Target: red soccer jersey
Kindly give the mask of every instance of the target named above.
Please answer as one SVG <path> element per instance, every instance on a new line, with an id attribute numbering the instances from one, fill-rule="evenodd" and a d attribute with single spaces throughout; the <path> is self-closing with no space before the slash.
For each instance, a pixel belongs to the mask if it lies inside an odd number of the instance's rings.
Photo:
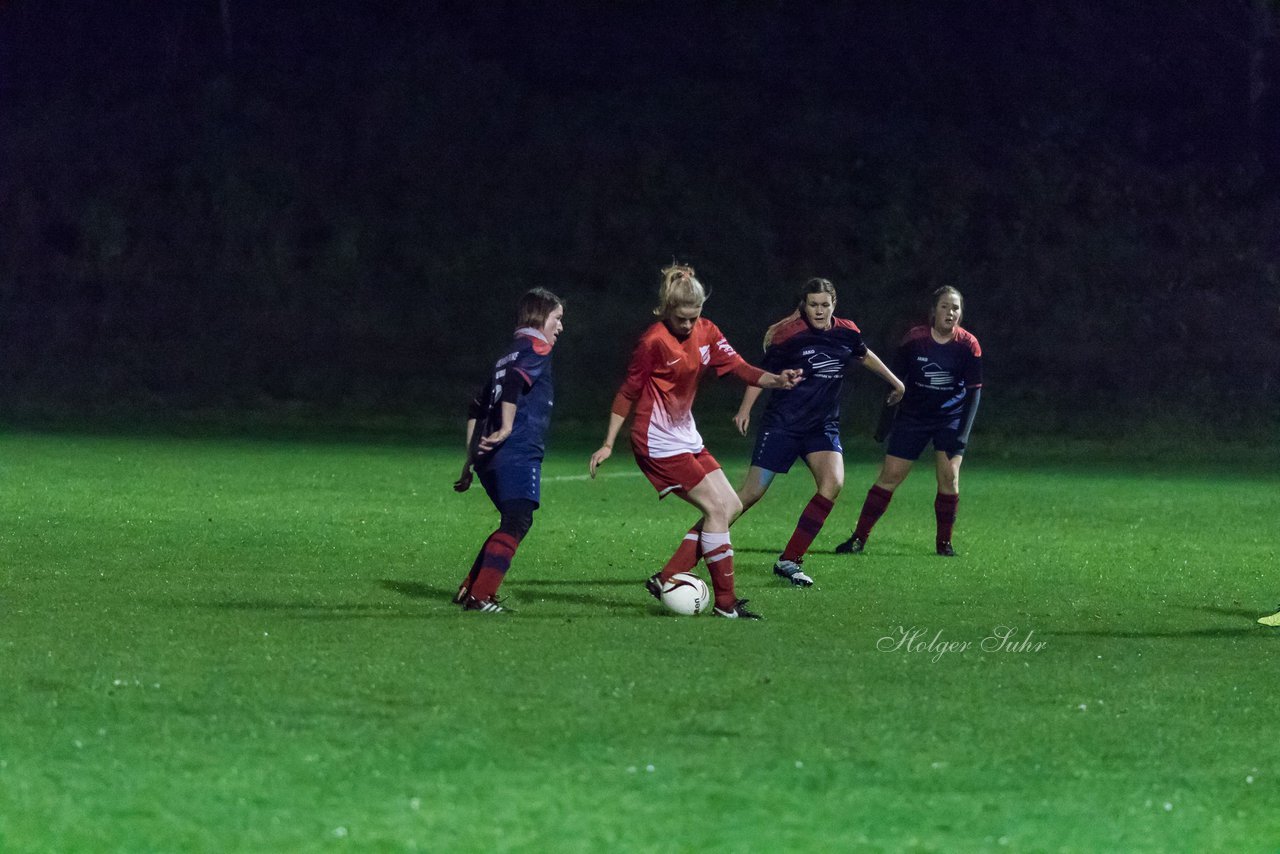
<path id="1" fill-rule="evenodd" d="M 682 341 L 676 338 L 662 321 L 655 323 L 643 333 L 632 355 L 625 380 L 614 399 L 612 411 L 624 417 L 635 407 L 631 438 L 636 453 L 647 457 L 662 458 L 700 451 L 704 446 L 691 413 L 700 375 L 709 367 L 722 376 L 731 372 L 749 383 L 756 383 L 764 372 L 747 364 L 734 350 L 714 323 L 705 318 L 698 318 L 689 336 Z"/>

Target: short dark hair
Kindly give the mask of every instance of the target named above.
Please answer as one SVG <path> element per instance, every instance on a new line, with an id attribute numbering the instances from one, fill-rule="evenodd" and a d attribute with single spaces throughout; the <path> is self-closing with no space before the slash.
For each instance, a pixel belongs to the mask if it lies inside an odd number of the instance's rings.
<path id="1" fill-rule="evenodd" d="M 558 307 L 563 307 L 563 301 L 553 293 L 546 289 L 538 287 L 530 290 L 523 295 L 518 303 L 517 314 L 517 328 L 532 327 L 539 328 L 545 323 L 548 316 Z"/>

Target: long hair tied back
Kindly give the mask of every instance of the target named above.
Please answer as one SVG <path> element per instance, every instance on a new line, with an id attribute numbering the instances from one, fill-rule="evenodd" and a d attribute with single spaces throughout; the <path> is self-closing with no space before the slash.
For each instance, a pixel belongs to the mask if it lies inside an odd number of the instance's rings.
<path id="1" fill-rule="evenodd" d="M 658 305 L 653 311 L 654 315 L 664 318 L 677 308 L 686 307 L 701 307 L 707 298 L 704 287 L 696 277 L 694 269 L 689 265 L 673 264 L 662 270 L 662 282 L 660 287 Z"/>
<path id="2" fill-rule="evenodd" d="M 815 277 L 807 280 L 801 290 L 797 297 L 797 309 L 802 308 L 806 302 L 808 295 L 818 293 L 825 293 L 831 296 L 833 304 L 836 302 L 836 291 L 832 282 L 825 278 Z"/>

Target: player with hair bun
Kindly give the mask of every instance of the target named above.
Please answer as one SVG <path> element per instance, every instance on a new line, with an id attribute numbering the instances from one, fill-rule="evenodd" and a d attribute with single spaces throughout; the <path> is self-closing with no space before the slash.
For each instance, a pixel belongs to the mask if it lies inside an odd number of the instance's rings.
<path id="1" fill-rule="evenodd" d="M 772 570 L 795 586 L 810 587 L 814 580 L 802 570 L 803 557 L 820 531 L 844 483 L 844 465 L 840 435 L 839 400 L 847 367 L 858 362 L 894 387 L 887 399 L 889 406 L 901 399 L 905 386 L 866 345 L 859 329 L 851 320 L 835 317 L 836 289 L 826 278 L 811 278 L 800 291 L 795 312 L 769 327 L 764 338 L 765 354 L 761 364 L 765 370 L 804 369 L 806 381 L 792 390 L 773 390 L 763 413 L 748 474 L 738 494 L 745 512 L 764 496 L 776 475 L 787 473 L 795 461 L 801 458 L 814 476 L 816 492 L 803 510 L 792 535 Z M 750 424 L 750 413 L 762 389 L 748 386 L 733 422 L 744 437 Z"/>
<path id="2" fill-rule="evenodd" d="M 836 553 L 861 553 L 875 524 L 884 513 L 896 489 L 907 478 L 913 464 L 930 442 L 934 445 L 937 482 L 935 509 L 937 554 L 949 557 L 957 555 L 951 543 L 959 497 L 959 472 L 979 403 L 982 384 L 982 352 L 977 338 L 959 325 L 963 310 L 963 297 L 956 288 L 947 286 L 933 292 L 928 324 L 912 328 L 902 341 L 894 361 L 895 373 L 904 378 L 907 389 L 887 430 L 886 452 L 878 478 L 869 490 L 852 536 L 836 548 Z"/>
<path id="3" fill-rule="evenodd" d="M 500 526 L 488 536 L 453 600 L 467 611 L 498 613 L 506 610 L 496 595 L 518 547 L 533 524 L 533 513 L 540 505 L 540 474 L 554 397 L 550 353 L 563 329 L 563 301 L 544 288 L 535 288 L 525 293 L 518 304 L 515 337 L 502 357 L 497 360 L 488 382 L 471 402 L 466 427 L 467 452 L 461 475 L 453 487 L 463 493 L 472 485 L 472 468 L 500 515 Z"/>
<path id="4" fill-rule="evenodd" d="M 590 458 L 589 469 L 592 478 L 610 457 L 619 431 L 634 409 L 630 438 L 637 464 L 662 498 L 673 493 L 697 508 L 702 517 L 688 532 L 667 564 L 644 583 L 649 593 L 659 599 L 663 584 L 674 574 L 692 569 L 701 557 L 706 563 L 714 592 L 714 614 L 721 617 L 759 619 L 735 593 L 730 525 L 741 510 L 741 502 L 715 458 L 706 450 L 693 418 L 692 407 L 700 377 L 709 369 L 722 376 L 729 373 L 750 384 L 768 388 L 794 388 L 804 373 L 795 369 L 773 374 L 747 364 L 713 323 L 701 315 L 707 293 L 690 266 L 675 264 L 663 270 L 658 305 L 653 312 L 659 319 L 643 333 L 631 357 L 624 382 L 614 398 L 604 443 Z"/>

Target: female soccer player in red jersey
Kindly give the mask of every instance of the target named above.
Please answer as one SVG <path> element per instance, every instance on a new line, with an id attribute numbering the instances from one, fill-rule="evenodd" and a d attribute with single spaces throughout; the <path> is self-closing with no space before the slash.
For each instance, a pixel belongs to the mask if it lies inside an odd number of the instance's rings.
<path id="1" fill-rule="evenodd" d="M 767 388 L 792 388 L 803 378 L 802 370 L 785 370 L 776 375 L 747 364 L 730 345 L 715 324 L 700 315 L 707 295 L 691 267 L 675 265 L 664 269 L 658 305 L 654 312 L 660 319 L 644 332 L 631 357 L 625 380 L 614 399 L 604 443 L 590 458 L 589 468 L 592 478 L 611 454 L 618 433 L 634 407 L 631 441 L 638 465 L 662 498 L 673 492 L 696 507 L 702 514 L 665 567 L 646 581 L 646 588 L 657 598 L 664 582 L 677 572 L 694 567 L 700 554 L 709 569 L 715 596 L 714 613 L 721 617 L 759 619 L 735 593 L 729 525 L 741 510 L 741 503 L 714 457 L 705 448 L 691 412 L 699 378 L 709 367 L 720 375 L 731 374 L 748 383 Z"/>
<path id="2" fill-rule="evenodd" d="M 837 553 L 862 553 L 874 525 L 885 511 L 897 487 L 905 480 L 914 462 L 930 442 L 934 445 L 937 486 L 935 505 L 937 554 L 950 557 L 956 554 L 951 542 L 959 495 L 959 470 L 978 407 L 982 382 L 982 352 L 977 338 L 959 326 L 964 302 L 958 289 L 943 286 L 934 292 L 929 325 L 917 327 L 908 332 L 899 349 L 894 364 L 895 371 L 906 380 L 906 391 L 888 434 L 886 452 L 879 475 L 864 501 L 857 525 L 850 538 L 835 549 Z"/>
<path id="3" fill-rule="evenodd" d="M 887 399 L 889 406 L 899 401 L 904 391 L 904 385 L 865 344 L 859 329 L 852 321 L 835 317 L 836 293 L 833 283 L 823 278 L 812 278 L 802 288 L 796 312 L 769 327 L 765 335 L 765 354 L 761 364 L 765 370 L 802 369 L 807 379 L 795 389 L 772 391 L 761 422 L 746 480 L 738 493 L 745 514 L 766 492 L 777 474 L 786 474 L 797 459 L 803 459 L 815 479 L 816 492 L 802 512 L 795 529 L 772 571 L 797 586 L 811 586 L 814 580 L 802 570 L 803 557 L 821 529 L 844 483 L 844 466 L 839 431 L 839 400 L 847 367 L 858 362 L 894 387 Z M 762 391 L 756 387 L 748 387 L 733 422 L 745 437 L 749 426 L 751 410 Z"/>
<path id="4" fill-rule="evenodd" d="M 533 513 L 540 505 L 540 473 L 553 401 L 551 351 L 563 329 L 563 303 L 554 293 L 537 287 L 521 297 L 517 312 L 517 327 L 512 344 L 496 362 L 488 383 L 471 403 L 466 428 L 467 456 L 454 490 L 464 492 L 471 486 L 473 466 L 488 496 L 500 513 L 500 525 L 486 540 L 453 600 L 466 610 L 493 613 L 505 611 L 496 595 L 520 543 L 533 524 Z"/>

